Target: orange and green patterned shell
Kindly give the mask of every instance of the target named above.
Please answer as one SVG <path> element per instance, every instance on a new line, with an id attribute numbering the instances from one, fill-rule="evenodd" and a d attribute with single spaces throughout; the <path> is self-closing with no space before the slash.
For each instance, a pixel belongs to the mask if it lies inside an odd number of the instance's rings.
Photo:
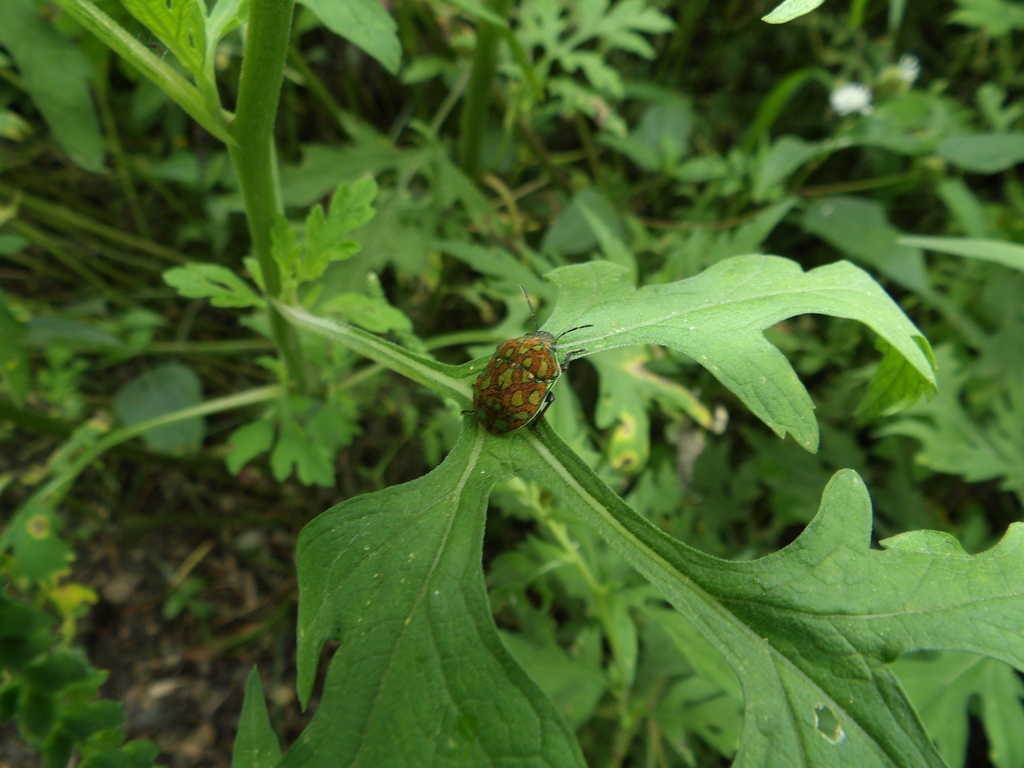
<path id="1" fill-rule="evenodd" d="M 475 382 L 474 391 L 473 411 L 483 427 L 492 434 L 501 435 L 514 431 L 530 423 L 541 411 L 550 388 L 562 373 L 554 351 L 554 338 L 549 332 L 539 331 L 500 343 L 492 358 Z"/>

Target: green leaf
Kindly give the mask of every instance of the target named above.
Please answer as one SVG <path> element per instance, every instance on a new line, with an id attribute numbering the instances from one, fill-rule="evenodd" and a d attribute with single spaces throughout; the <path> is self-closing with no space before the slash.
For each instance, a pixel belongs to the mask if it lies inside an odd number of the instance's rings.
<path id="1" fill-rule="evenodd" d="M 998 37 L 1009 33 L 1015 29 L 1024 29 L 1024 9 L 1017 3 L 1000 0 L 958 0 L 959 8 L 950 15 L 950 22 L 970 27 L 983 29 L 990 35 Z"/>
<path id="2" fill-rule="evenodd" d="M 826 488 L 818 515 L 791 546 L 759 560 L 732 563 L 711 557 L 672 539 L 627 507 L 543 424 L 543 442 L 531 435 L 503 442 L 514 473 L 531 477 L 583 517 L 710 641 L 739 675 L 744 691 L 746 725 L 735 766 L 942 766 L 941 760 L 886 663 L 911 650 L 965 648 L 1024 667 L 1024 638 L 1017 630 L 1024 613 L 1024 525 L 1014 524 L 998 545 L 982 555 L 924 552 L 905 549 L 871 550 L 871 503 L 857 474 L 848 470 L 837 473 Z"/>
<path id="3" fill-rule="evenodd" d="M 298 267 L 303 251 L 302 246 L 298 241 L 298 235 L 294 227 L 282 213 L 275 213 L 271 227 L 272 255 L 280 270 L 282 281 L 286 283 L 295 280 Z M 260 273 L 257 283 L 262 283 L 262 274 Z M 258 268 L 258 260 L 253 262 Z"/>
<path id="4" fill-rule="evenodd" d="M 900 244 L 954 255 L 997 263 L 1024 272 L 1024 246 L 1006 241 L 986 239 L 951 237 L 905 236 L 899 238 Z"/>
<path id="5" fill-rule="evenodd" d="M 84 741 L 95 732 L 107 729 L 120 727 L 124 723 L 125 717 L 124 705 L 120 702 L 108 701 L 101 700 L 84 703 L 66 710 L 62 715 L 62 723 L 72 737 L 79 741 Z"/>
<path id="6" fill-rule="evenodd" d="M 29 742 L 40 742 L 46 738 L 54 724 L 56 719 L 57 702 L 55 696 L 49 693 L 40 692 L 28 687 L 22 689 L 21 698 L 19 702 L 17 718 L 19 729 Z"/>
<path id="7" fill-rule="evenodd" d="M 1024 132 L 1011 132 L 949 136 L 938 146 L 938 154 L 941 159 L 963 170 L 986 174 L 994 174 L 1013 167 L 1024 160 Z"/>
<path id="8" fill-rule="evenodd" d="M 753 189 L 751 195 L 755 201 L 766 200 L 768 193 L 811 159 L 830 152 L 834 147 L 834 142 L 808 142 L 796 136 L 784 135 L 775 141 L 767 155 L 761 162 L 756 171 Z"/>
<path id="9" fill-rule="evenodd" d="M 572 336 L 572 344 L 593 353 L 642 342 L 666 345 L 685 353 L 708 369 L 780 437 L 791 433 L 802 447 L 812 451 L 818 446 L 818 432 L 811 399 L 781 352 L 764 339 L 763 330 L 786 318 L 809 312 L 856 319 L 871 327 L 912 364 L 926 381 L 935 384 L 931 363 L 916 340 L 923 337 L 892 300 L 868 274 L 846 261 L 804 272 L 793 262 L 773 256 L 745 256 L 724 261 L 692 279 L 635 290 L 624 278 L 623 269 L 602 261 L 553 271 L 548 277 L 559 286 L 559 302 L 545 326 L 556 331 L 590 323 L 595 326 Z"/>
<path id="10" fill-rule="evenodd" d="M 345 38 L 381 63 L 391 74 L 397 75 L 401 61 L 401 48 L 397 34 L 397 24 L 379 0 L 301 0 L 331 31 Z"/>
<path id="11" fill-rule="evenodd" d="M 452 4 L 479 20 L 488 22 L 504 29 L 508 29 L 508 24 L 507 20 L 489 9 L 477 0 L 452 0 Z"/>
<path id="12" fill-rule="evenodd" d="M 833 197 L 818 200 L 807 209 L 801 225 L 805 230 L 821 237 L 847 255 L 871 266 L 893 281 L 922 295 L 930 295 L 931 290 L 922 252 L 918 249 L 898 244 L 902 233 L 887 221 L 884 207 L 878 202 L 852 197 Z"/>
<path id="13" fill-rule="evenodd" d="M 1017 491 L 1024 490 L 1024 391 L 1016 381 L 1006 388 L 1007 400 L 993 400 L 993 408 L 997 417 L 988 423 L 978 423 L 960 402 L 966 374 L 947 345 L 936 350 L 937 367 L 943 374 L 943 385 L 931 403 L 915 405 L 903 413 L 903 417 L 879 428 L 878 435 L 901 434 L 921 441 L 921 449 L 915 457 L 918 462 L 936 471 L 961 476 L 971 483 L 1002 477 L 1001 488 Z"/>
<path id="14" fill-rule="evenodd" d="M 46 501 L 33 496 L 12 517 L 0 537 L 0 552 L 13 548 L 15 572 L 35 582 L 43 581 L 66 567 L 75 558 L 70 549 L 57 534 L 63 526 L 63 522 Z"/>
<path id="15" fill-rule="evenodd" d="M 206 54 L 206 14 L 200 0 L 120 0 L 125 8 L 140 22 L 156 35 L 167 48 L 172 51 L 181 64 L 198 78 L 203 76 L 203 70 Z"/>
<path id="16" fill-rule="evenodd" d="M 570 654 L 553 642 L 542 644 L 534 642 L 519 634 L 501 633 L 506 646 L 515 658 L 574 728 L 578 728 L 591 716 L 607 686 L 606 676 L 601 668 L 600 659 L 601 650 L 599 633 L 595 632 L 586 633 L 575 645 L 584 647 L 583 651 Z M 585 652 L 588 646 L 593 649 L 592 653 Z"/>
<path id="17" fill-rule="evenodd" d="M 206 55 L 207 61 L 214 56 L 217 43 L 228 33 L 246 21 L 248 14 L 249 0 L 217 0 L 216 4 L 210 12 L 205 24 L 205 32 L 207 47 Z"/>
<path id="18" fill-rule="evenodd" d="M 0 667 L 12 672 L 18 672 L 33 659 L 56 642 L 56 635 L 50 632 L 54 620 L 40 609 L 21 603 L 0 592 Z"/>
<path id="19" fill-rule="evenodd" d="M 220 110 L 212 111 L 198 89 L 168 63 L 159 58 L 90 0 L 53 0 L 53 2 L 119 55 L 153 82 L 188 114 L 213 135 L 230 146 L 235 146 L 236 142 L 232 135 Z"/>
<path id="20" fill-rule="evenodd" d="M 89 62 L 76 45 L 65 38 L 43 19 L 34 0 L 3 0 L 0 4 L 0 41 L 16 61 L 23 83 L 58 141 L 71 160 L 84 169 L 98 174 L 104 171 L 104 145 L 88 82 L 95 72 Z"/>
<path id="21" fill-rule="evenodd" d="M 976 697 L 980 698 L 982 720 L 989 743 L 989 757 L 998 768 L 1015 768 L 1024 763 L 1020 735 L 1024 726 L 1024 707 L 1021 702 L 1024 686 L 1011 666 L 991 659 L 963 653 L 946 652 L 911 655 L 900 659 L 893 666 L 949 766 L 964 766 L 967 753 L 971 701 Z"/>
<path id="22" fill-rule="evenodd" d="M 26 324 L 20 321 L 11 311 L 4 293 L 0 290 L 0 338 L 4 338 L 6 343 L 0 345 L 0 378 L 5 386 L 5 391 L 13 402 L 19 407 L 23 405 L 32 385 L 28 356 L 23 348 L 23 342 L 27 329 Z"/>
<path id="23" fill-rule="evenodd" d="M 712 420 L 711 413 L 689 390 L 673 381 L 652 373 L 643 366 L 652 358 L 646 348 L 637 346 L 611 350 L 590 356 L 589 360 L 596 368 L 600 377 L 599 393 L 595 419 L 596 425 L 600 430 L 615 426 L 607 451 L 610 465 L 618 469 L 634 472 L 643 468 L 646 464 L 650 449 L 649 410 L 656 401 L 671 413 L 685 413 L 705 428 L 710 428 Z"/>
<path id="24" fill-rule="evenodd" d="M 412 323 L 406 315 L 383 299 L 355 293 L 343 293 L 332 297 L 318 308 L 322 312 L 341 315 L 344 319 L 357 325 L 372 333 L 384 334 L 391 331 L 412 332 Z"/>
<path id="25" fill-rule="evenodd" d="M 350 185 L 341 184 L 333 195 L 327 216 L 319 205 L 315 206 L 306 218 L 306 249 L 297 271 L 299 282 L 314 280 L 322 274 L 330 262 L 349 258 L 357 252 L 361 246 L 356 242 L 343 239 L 344 235 L 365 224 L 373 218 L 375 210 L 372 204 L 377 194 L 377 186 L 373 177 L 366 177 Z"/>
<path id="26" fill-rule="evenodd" d="M 290 476 L 294 467 L 301 482 L 307 485 L 315 484 L 328 487 L 334 484 L 333 454 L 294 418 L 286 415 L 281 418 L 279 436 L 271 456 L 271 468 L 276 480 L 281 483 Z"/>
<path id="27" fill-rule="evenodd" d="M 200 378 L 191 367 L 178 363 L 171 363 L 147 371 L 121 388 L 114 399 L 114 410 L 122 424 L 128 426 L 200 404 L 203 400 Z M 201 446 L 205 430 L 204 418 L 194 417 L 153 429 L 141 435 L 149 450 L 165 453 L 180 454 L 197 452 Z"/>
<path id="28" fill-rule="evenodd" d="M 231 768 L 273 768 L 281 758 L 280 746 L 270 721 L 257 668 L 254 666 L 249 674 L 233 752 Z"/>
<path id="29" fill-rule="evenodd" d="M 554 251 L 569 255 L 575 255 L 585 253 L 597 247 L 598 241 L 581 209 L 581 204 L 586 206 L 595 214 L 601 218 L 613 236 L 623 239 L 626 234 L 614 208 L 606 198 L 591 188 L 579 191 L 571 203 L 545 232 L 542 242 L 542 249 L 546 251 Z"/>
<path id="30" fill-rule="evenodd" d="M 330 638 L 343 641 L 331 662 L 320 703 L 313 720 L 282 761 L 282 767 L 422 765 L 426 760 L 471 766 L 486 765 L 585 766 L 572 730 L 537 686 L 513 660 L 494 627 L 480 563 L 487 494 L 499 475 L 487 451 L 503 447 L 475 428 L 465 431 L 444 464 L 418 480 L 346 501 L 326 511 L 303 529 L 297 548 L 300 598 L 298 636 L 298 689 L 302 702 L 310 697 L 322 644 Z"/>
<path id="31" fill-rule="evenodd" d="M 89 668 L 87 661 L 77 654 L 59 650 L 36 661 L 26 667 L 23 673 L 26 683 L 37 691 L 43 693 L 57 694 L 72 683 L 82 679 L 88 674 Z"/>
<path id="32" fill-rule="evenodd" d="M 877 345 L 883 352 L 883 360 L 869 382 L 868 389 L 856 411 L 856 417 L 863 419 L 870 419 L 894 414 L 911 406 L 923 395 L 930 399 L 936 391 L 935 385 L 929 381 L 900 353 L 880 339 Z M 925 353 L 929 355 L 930 349 L 924 348 Z"/>
<path id="33" fill-rule="evenodd" d="M 785 23 L 808 13 L 819 7 L 825 0 L 784 0 L 768 14 L 762 18 L 762 21 L 773 24 L 780 24 Z"/>
<path id="34" fill-rule="evenodd" d="M 225 459 L 229 471 L 233 474 L 237 474 L 245 465 L 259 454 L 269 451 L 274 441 L 274 425 L 270 420 L 261 419 L 245 425 L 235 430 L 228 439 L 230 449 Z"/>
<path id="35" fill-rule="evenodd" d="M 163 273 L 164 281 L 176 289 L 179 294 L 191 298 L 210 298 L 212 306 L 220 307 L 264 307 L 264 301 L 239 277 L 232 271 L 220 265 L 205 263 L 197 263 L 170 269 Z"/>

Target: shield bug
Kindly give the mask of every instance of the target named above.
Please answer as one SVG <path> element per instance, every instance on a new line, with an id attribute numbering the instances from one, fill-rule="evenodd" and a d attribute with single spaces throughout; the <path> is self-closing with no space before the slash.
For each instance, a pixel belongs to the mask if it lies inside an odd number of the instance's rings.
<path id="1" fill-rule="evenodd" d="M 501 343 L 474 385 L 473 409 L 465 412 L 475 414 L 481 425 L 489 432 L 496 435 L 507 434 L 540 419 L 555 398 L 550 390 L 570 361 L 587 350 L 581 349 L 568 351 L 561 366 L 556 358 L 557 340 L 570 332 L 594 326 L 584 325 L 569 329 L 556 336 L 540 330 L 533 307 L 524 289 L 520 286 L 535 322 L 536 331 Z"/>

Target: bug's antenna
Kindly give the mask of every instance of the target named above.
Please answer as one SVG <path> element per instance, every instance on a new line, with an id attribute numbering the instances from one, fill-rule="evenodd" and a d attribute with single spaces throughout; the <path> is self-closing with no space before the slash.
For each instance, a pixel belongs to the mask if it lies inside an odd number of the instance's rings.
<path id="1" fill-rule="evenodd" d="M 537 320 L 534 308 L 524 287 L 520 284 L 520 288 L 522 292 L 530 310 L 532 316 L 535 322 L 535 327 L 539 332 L 539 324 Z"/>
<path id="2" fill-rule="evenodd" d="M 587 325 L 578 326 L 564 331 L 555 338 L 555 343 L 563 336 L 574 331 L 586 328 L 594 327 L 594 324 L 585 324 Z"/>

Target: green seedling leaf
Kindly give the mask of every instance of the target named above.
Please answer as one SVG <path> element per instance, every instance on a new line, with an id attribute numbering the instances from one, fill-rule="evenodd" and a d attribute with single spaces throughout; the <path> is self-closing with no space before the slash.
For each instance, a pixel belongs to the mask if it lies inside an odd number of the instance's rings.
<path id="1" fill-rule="evenodd" d="M 241 715 L 233 752 L 231 768 L 273 768 L 281 758 L 280 746 L 270 721 L 258 671 L 254 666 L 248 677 Z"/>
<path id="2" fill-rule="evenodd" d="M 791 21 L 816 9 L 825 1 L 823 0 L 784 0 L 768 14 L 762 18 L 762 21 L 773 24 L 781 24 Z"/>
<path id="3" fill-rule="evenodd" d="M 98 174 L 104 171 L 104 144 L 89 87 L 89 79 L 93 73 L 91 65 L 79 48 L 61 35 L 43 19 L 34 0 L 4 0 L 0 5 L 0 41 L 17 63 L 22 81 L 55 137 L 70 159 L 84 169 Z"/>
<path id="4" fill-rule="evenodd" d="M 401 64 L 401 48 L 397 34 L 397 24 L 382 4 L 376 0 L 302 0 L 302 4 L 312 11 L 328 29 L 353 43 L 382 64 L 391 74 L 396 75 Z"/>
<path id="5" fill-rule="evenodd" d="M 203 70 L 206 54 L 206 13 L 199 0 L 120 0 L 126 9 L 140 22 L 156 35 L 160 40 L 192 74 L 198 78 L 203 76 Z"/>
<path id="6" fill-rule="evenodd" d="M 149 370 L 120 389 L 114 400 L 114 410 L 123 425 L 128 426 L 139 423 L 202 403 L 201 381 L 193 369 L 180 363 L 173 363 Z M 161 453 L 181 454 L 197 452 L 201 446 L 206 429 L 203 417 L 193 417 L 176 423 L 158 427 L 144 433 L 142 437 L 148 448 Z"/>
<path id="7" fill-rule="evenodd" d="M 179 294 L 191 298 L 210 298 L 212 306 L 223 307 L 265 307 L 263 299 L 259 296 L 239 277 L 233 272 L 225 267 L 213 264 L 191 264 L 186 266 L 169 269 L 163 273 L 164 281 L 176 289 Z"/>
<path id="8" fill-rule="evenodd" d="M 900 244 L 932 251 L 997 263 L 1024 272 L 1024 246 L 1006 241 L 987 239 L 950 237 L 904 236 L 898 239 Z"/>
<path id="9" fill-rule="evenodd" d="M 425 759 L 469 765 L 526 764 L 556 768 L 585 765 L 572 731 L 551 703 L 512 658 L 494 627 L 479 560 L 488 490 L 500 477 L 488 455 L 488 446 L 501 449 L 480 430 L 466 430 L 444 464 L 418 480 L 344 502 L 327 511 L 303 529 L 297 548 L 300 597 L 298 664 L 298 690 L 303 703 L 310 697 L 322 642 L 335 638 L 343 643 L 332 660 L 316 716 L 282 762 L 282 768 L 349 765 L 423 764 Z"/>

